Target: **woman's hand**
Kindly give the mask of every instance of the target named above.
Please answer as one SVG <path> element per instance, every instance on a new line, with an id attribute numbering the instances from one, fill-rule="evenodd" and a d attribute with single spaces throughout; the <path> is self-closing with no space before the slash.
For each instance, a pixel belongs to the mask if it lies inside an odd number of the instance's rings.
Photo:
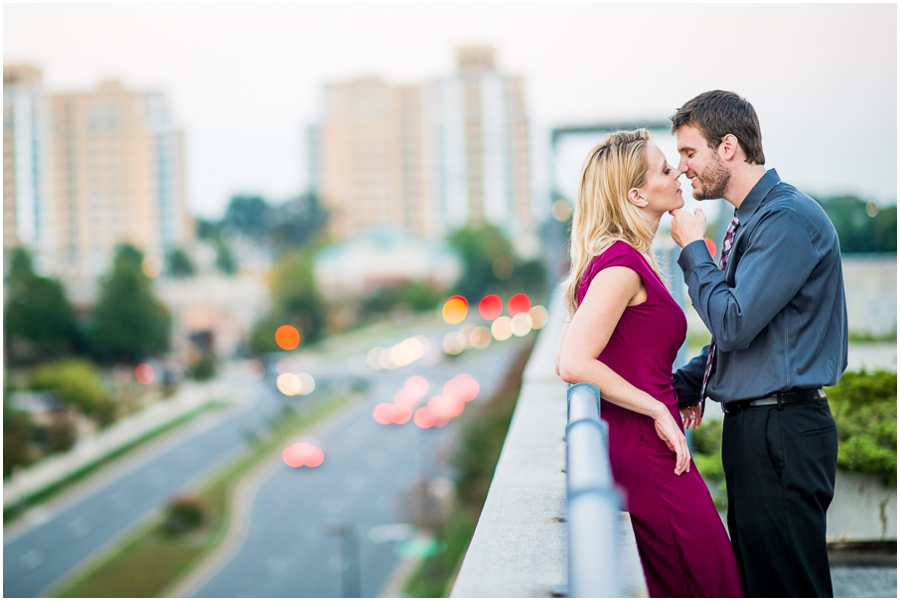
<path id="1" fill-rule="evenodd" d="M 677 476 L 690 471 L 690 453 L 685 436 L 672 416 L 667 410 L 653 421 L 657 434 L 667 445 L 670 450 L 676 453 L 676 464 L 674 472 Z"/>
<path id="2" fill-rule="evenodd" d="M 687 408 L 679 409 L 683 424 L 685 429 L 695 429 L 701 425 L 702 419 L 702 408 L 700 404 L 697 404 Z"/>

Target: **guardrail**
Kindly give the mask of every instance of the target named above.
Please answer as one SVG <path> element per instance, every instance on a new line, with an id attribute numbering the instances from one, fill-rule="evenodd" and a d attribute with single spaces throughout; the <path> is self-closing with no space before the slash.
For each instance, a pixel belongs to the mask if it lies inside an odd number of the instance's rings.
<path id="1" fill-rule="evenodd" d="M 608 429 L 600 417 L 600 391 L 594 384 L 579 383 L 570 387 L 567 394 L 568 422 L 566 429 L 568 553 L 568 582 L 567 597 L 600 597 L 613 598 L 625 596 L 625 586 L 619 561 L 621 553 L 619 537 L 612 534 L 618 532 L 622 499 L 615 487 L 608 455 Z"/>

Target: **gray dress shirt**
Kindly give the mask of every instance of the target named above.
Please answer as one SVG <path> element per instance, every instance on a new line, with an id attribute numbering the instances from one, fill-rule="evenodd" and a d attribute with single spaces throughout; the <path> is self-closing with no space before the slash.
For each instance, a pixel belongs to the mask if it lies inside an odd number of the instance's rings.
<path id="1" fill-rule="evenodd" d="M 835 384 L 847 366 L 848 327 L 839 243 L 836 231 L 821 207 L 814 200 L 782 181 L 772 168 L 757 183 L 736 211 L 740 221 L 725 272 L 721 271 L 711 257 L 702 239 L 684 246 L 679 259 L 692 303 L 717 343 L 716 361 L 707 386 L 707 397 L 720 402 L 756 399 L 778 392 L 813 389 Z M 680 408 L 698 403 L 709 346 L 673 375 Z"/>

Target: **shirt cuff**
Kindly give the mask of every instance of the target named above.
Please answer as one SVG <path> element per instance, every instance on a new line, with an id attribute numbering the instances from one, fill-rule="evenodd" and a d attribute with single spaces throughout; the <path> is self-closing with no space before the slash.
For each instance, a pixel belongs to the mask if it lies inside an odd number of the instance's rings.
<path id="1" fill-rule="evenodd" d="M 699 264 L 706 262 L 714 262 L 710 254 L 707 246 L 704 240 L 697 240 L 686 245 L 683 249 L 678 259 L 678 263 L 685 275 L 689 275 Z"/>

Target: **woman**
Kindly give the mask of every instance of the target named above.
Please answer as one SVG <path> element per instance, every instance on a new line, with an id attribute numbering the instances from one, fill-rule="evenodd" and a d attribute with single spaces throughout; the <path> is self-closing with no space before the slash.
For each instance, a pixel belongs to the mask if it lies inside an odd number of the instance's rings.
<path id="1" fill-rule="evenodd" d="M 614 133 L 590 152 L 584 166 L 571 234 L 571 270 L 565 285 L 565 298 L 570 317 L 564 326 L 557 353 L 557 373 L 567 382 L 591 382 L 601 390 L 601 415 L 609 425 L 610 460 L 615 480 L 624 489 L 649 593 L 654 597 L 738 597 L 744 595 L 734 553 L 707 488 L 692 462 L 682 426 L 695 427 L 701 422 L 700 406 L 679 411 L 672 383 L 672 364 L 686 334 L 686 318 L 663 284 L 650 247 L 663 213 L 683 207 L 678 170 L 668 165 L 662 152 L 650 139 L 647 130 Z"/>

